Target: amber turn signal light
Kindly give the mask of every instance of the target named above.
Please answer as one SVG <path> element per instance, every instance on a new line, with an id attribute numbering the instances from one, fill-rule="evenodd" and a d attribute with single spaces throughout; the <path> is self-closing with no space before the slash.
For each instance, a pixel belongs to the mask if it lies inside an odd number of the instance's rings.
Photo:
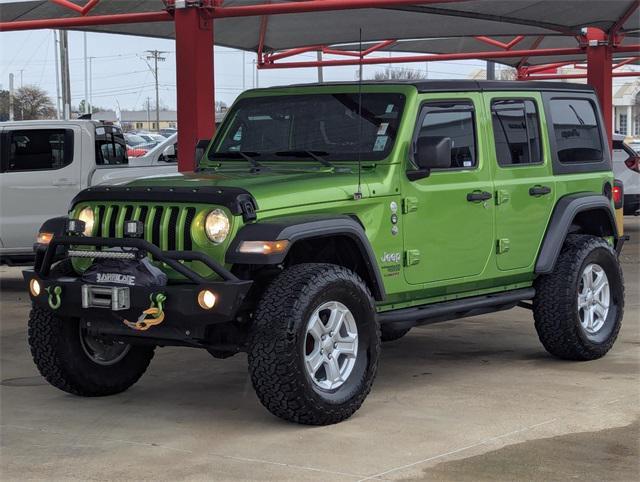
<path id="1" fill-rule="evenodd" d="M 239 248 L 239 252 L 247 254 L 263 254 L 265 255 L 285 252 L 289 244 L 289 240 L 277 240 L 275 241 L 243 241 Z"/>
<path id="2" fill-rule="evenodd" d="M 37 244 L 39 244 L 48 245 L 51 241 L 53 237 L 53 233 L 47 232 L 40 232 L 37 237 L 37 241 L 36 239 Z"/>

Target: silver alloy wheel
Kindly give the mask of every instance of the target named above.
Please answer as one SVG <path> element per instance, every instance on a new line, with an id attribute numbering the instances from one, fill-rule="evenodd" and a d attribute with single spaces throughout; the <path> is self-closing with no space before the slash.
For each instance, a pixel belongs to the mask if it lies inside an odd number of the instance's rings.
<path id="1" fill-rule="evenodd" d="M 310 377 L 317 386 L 326 390 L 336 389 L 346 382 L 356 363 L 358 348 L 358 333 L 356 321 L 348 308 L 340 302 L 331 301 L 323 304 L 314 311 L 307 324 L 304 348 L 304 359 L 307 372 Z"/>
<path id="2" fill-rule="evenodd" d="M 603 268 L 597 264 L 590 264 L 585 267 L 580 281 L 578 293 L 578 310 L 581 324 L 583 329 L 589 334 L 593 335 L 600 331 L 604 325 L 610 308 L 610 288 L 607 276 Z"/>
<path id="3" fill-rule="evenodd" d="M 126 356 L 132 345 L 115 342 L 107 342 L 98 338 L 88 335 L 82 327 L 80 329 L 80 340 L 83 351 L 91 361 L 99 365 L 106 366 L 114 365 L 120 361 Z"/>

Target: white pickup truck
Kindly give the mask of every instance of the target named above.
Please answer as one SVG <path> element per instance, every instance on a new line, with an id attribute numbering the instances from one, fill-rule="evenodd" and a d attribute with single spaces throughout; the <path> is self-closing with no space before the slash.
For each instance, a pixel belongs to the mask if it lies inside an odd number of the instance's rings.
<path id="1" fill-rule="evenodd" d="M 115 184 L 149 175 L 177 173 L 176 157 L 160 156 L 141 163 L 135 162 L 129 163 L 125 141 L 121 128 L 89 120 L 53 121 L 25 121 L 0 123 L 0 264 L 15 264 L 29 262 L 33 256 L 33 243 L 38 229 L 46 219 L 65 214 L 72 199 L 80 190 L 98 184 Z"/>

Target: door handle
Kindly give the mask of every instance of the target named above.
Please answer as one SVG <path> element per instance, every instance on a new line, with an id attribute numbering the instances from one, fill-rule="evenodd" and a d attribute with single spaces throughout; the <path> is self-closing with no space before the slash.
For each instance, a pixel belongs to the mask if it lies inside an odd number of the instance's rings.
<path id="1" fill-rule="evenodd" d="M 468 193 L 466 197 L 467 201 L 472 202 L 483 202 L 488 200 L 492 198 L 492 194 L 488 192 L 484 191 L 473 191 L 475 192 Z"/>
<path id="2" fill-rule="evenodd" d="M 59 178 L 61 179 L 54 180 L 52 183 L 53 186 L 71 186 L 75 184 L 73 180 L 66 178 Z"/>
<path id="3" fill-rule="evenodd" d="M 536 186 L 531 187 L 529 190 L 529 195 L 532 196 L 537 197 L 545 195 L 551 193 L 551 189 L 547 186 L 536 185 Z"/>

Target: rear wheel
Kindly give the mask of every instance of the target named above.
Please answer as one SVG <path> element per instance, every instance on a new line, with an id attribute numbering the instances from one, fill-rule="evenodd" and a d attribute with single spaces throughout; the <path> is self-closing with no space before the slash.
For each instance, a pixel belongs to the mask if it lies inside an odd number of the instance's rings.
<path id="1" fill-rule="evenodd" d="M 610 350 L 616 339 L 621 326 L 624 304 L 624 287 L 621 269 L 615 252 L 603 239 L 592 236 L 580 235 L 568 236 L 552 274 L 539 277 L 535 284 L 534 313 L 535 325 L 540 339 L 547 351 L 560 358 L 574 360 L 590 360 L 602 357 Z"/>
<path id="2" fill-rule="evenodd" d="M 249 369 L 254 387 L 263 405 L 275 415 L 287 420 L 304 424 L 325 425 L 339 422 L 349 417 L 360 407 L 370 390 L 376 371 L 380 348 L 379 332 L 372 298 L 364 282 L 354 273 L 342 267 L 328 264 L 303 264 L 290 267 L 274 280 L 265 292 L 256 311 L 249 344 Z"/>
<path id="3" fill-rule="evenodd" d="M 28 339 L 33 359 L 39 371 L 51 385 L 70 393 L 83 396 L 99 396 L 115 394 L 124 391 L 136 382 L 146 370 L 154 353 L 154 347 L 130 345 L 101 339 L 87 333 L 79 319 L 58 317 L 53 311 L 34 305 L 30 313 L 29 322 Z M 67 276 L 74 273 L 69 261 L 63 261 L 52 269 L 52 276 Z"/>

